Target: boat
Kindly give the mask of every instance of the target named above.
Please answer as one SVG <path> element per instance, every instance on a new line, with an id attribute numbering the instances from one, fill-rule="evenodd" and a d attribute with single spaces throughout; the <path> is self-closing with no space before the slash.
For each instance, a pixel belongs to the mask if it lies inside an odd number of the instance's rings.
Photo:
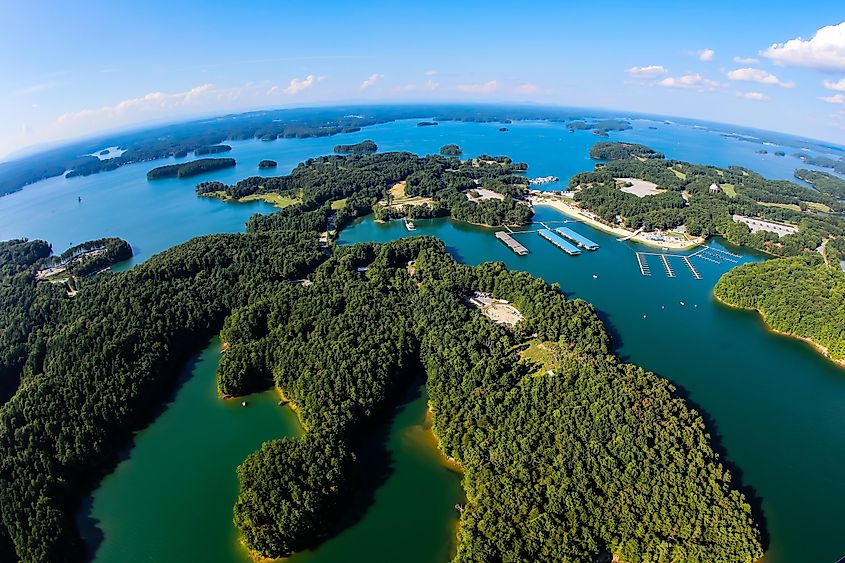
<path id="1" fill-rule="evenodd" d="M 680 301 L 680 305 L 683 306 L 686 304 L 682 301 Z"/>
<path id="2" fill-rule="evenodd" d="M 593 279 L 597 279 L 598 277 L 597 275 L 593 274 Z"/>
<path id="3" fill-rule="evenodd" d="M 245 407 L 247 406 L 247 402 L 246 401 L 242 401 L 241 405 L 243 406 L 241 407 Z"/>
<path id="4" fill-rule="evenodd" d="M 416 227 L 415 227 L 414 223 L 406 218 L 405 221 L 405 225 L 407 229 L 407 230 L 411 231 L 415 230 Z"/>

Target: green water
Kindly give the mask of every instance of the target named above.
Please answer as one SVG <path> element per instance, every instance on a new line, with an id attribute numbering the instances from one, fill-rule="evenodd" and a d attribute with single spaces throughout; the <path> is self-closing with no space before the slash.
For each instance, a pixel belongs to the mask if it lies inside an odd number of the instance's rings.
<path id="1" fill-rule="evenodd" d="M 757 314 L 721 306 L 712 299 L 713 284 L 732 264 L 723 262 L 720 266 L 697 258 L 690 259 L 704 278 L 696 281 L 681 260 L 669 259 L 677 277 L 667 278 L 657 256 L 649 259 L 652 275 L 644 278 L 639 272 L 634 251 L 655 251 L 633 243 L 620 243 L 611 236 L 581 224 L 567 224 L 602 246 L 598 251 L 570 257 L 532 232 L 517 237 L 532 253 L 518 257 L 492 236 L 493 230 L 443 220 L 417 221 L 415 235 L 434 235 L 442 239 L 457 258 L 470 265 L 494 259 L 561 285 L 567 295 L 592 302 L 611 329 L 620 356 L 672 380 L 695 407 L 703 410 L 720 448 L 756 503 L 761 505 L 770 541 L 765 563 L 832 562 L 845 553 L 845 520 L 841 513 L 845 502 L 845 482 L 840 469 L 845 466 L 845 433 L 840 428 L 845 409 L 845 370 L 824 359 L 804 342 L 767 332 Z M 399 221 L 381 225 L 367 218 L 343 233 L 343 242 L 384 241 L 411 235 Z M 561 221 L 568 218 L 549 208 L 538 208 L 536 220 Z M 744 253 L 741 262 L 761 259 Z"/>
<path id="2" fill-rule="evenodd" d="M 278 405 L 278 397 L 273 391 L 247 396 L 245 409 L 239 400 L 223 401 L 216 396 L 215 374 L 220 356 L 220 341 L 216 337 L 186 368 L 175 396 L 155 422 L 137 435 L 129 457 L 105 478 L 78 518 L 85 542 L 96 547 L 95 560 L 100 563 L 171 562 L 195 561 L 244 563 L 250 561 L 232 523 L 232 510 L 238 490 L 235 468 L 263 442 L 285 436 L 296 437 L 303 433 L 296 417 L 289 409 Z M 457 516 L 454 505 L 463 501 L 458 475 L 447 469 L 440 457 L 426 421 L 427 404 L 423 388 L 417 389 L 373 435 L 361 458 L 373 466 L 362 468 L 360 479 L 369 484 L 354 502 L 359 509 L 345 518 L 345 529 L 335 538 L 316 549 L 289 558 L 290 562 L 389 561 L 428 562 L 449 559 Z M 404 552 L 409 545 L 417 546 L 412 553 Z"/>

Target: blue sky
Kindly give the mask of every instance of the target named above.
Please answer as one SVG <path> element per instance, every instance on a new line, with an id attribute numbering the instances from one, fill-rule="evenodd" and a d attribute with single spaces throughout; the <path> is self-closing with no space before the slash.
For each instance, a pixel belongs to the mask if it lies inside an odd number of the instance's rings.
<path id="1" fill-rule="evenodd" d="M 735 123 L 845 143 L 845 6 L 842 2 L 720 1 L 698 2 L 330 2 L 60 2 L 0 0 L 0 158 L 23 147 L 130 126 L 237 110 L 329 104 L 333 102 L 458 101 L 524 101 L 666 114 Z"/>

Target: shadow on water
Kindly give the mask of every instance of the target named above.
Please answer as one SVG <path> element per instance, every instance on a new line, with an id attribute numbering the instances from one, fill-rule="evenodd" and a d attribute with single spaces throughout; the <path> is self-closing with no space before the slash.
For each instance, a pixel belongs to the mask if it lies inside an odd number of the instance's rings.
<path id="1" fill-rule="evenodd" d="M 675 388 L 675 395 L 682 399 L 688 408 L 695 410 L 703 420 L 706 432 L 710 435 L 709 443 L 711 448 L 717 455 L 721 463 L 730 474 L 732 487 L 743 494 L 746 502 L 750 505 L 752 518 L 759 528 L 761 536 L 761 542 L 764 553 L 769 549 L 770 537 L 762 504 L 763 500 L 754 487 L 744 482 L 742 469 L 730 460 L 728 453 L 723 444 L 723 437 L 719 432 L 715 419 L 702 407 L 691 398 L 688 390 L 670 379 L 665 377 Z"/>
<path id="2" fill-rule="evenodd" d="M 310 547 L 306 552 L 317 550 L 324 544 L 337 538 L 340 534 L 361 522 L 375 502 L 376 493 L 394 473 L 396 460 L 390 446 L 390 437 L 400 413 L 411 403 L 420 398 L 425 379 L 416 373 L 410 382 L 397 390 L 395 401 L 358 440 L 356 453 L 357 459 L 350 476 L 350 495 L 343 500 L 344 506 L 343 513 L 335 526 L 321 542 Z"/>
<path id="3" fill-rule="evenodd" d="M 81 560 L 87 563 L 93 562 L 96 558 L 97 553 L 105 538 L 104 533 L 100 526 L 100 521 L 93 516 L 94 500 L 94 491 L 99 487 L 103 480 L 115 470 L 119 464 L 130 459 L 135 448 L 137 433 L 150 426 L 174 403 L 179 392 L 182 388 L 193 376 L 201 354 L 209 344 L 208 340 L 203 340 L 197 352 L 188 357 L 187 362 L 183 364 L 176 364 L 183 366 L 174 383 L 161 401 L 153 400 L 149 404 L 154 405 L 139 416 L 145 423 L 134 429 L 130 438 L 124 447 L 119 450 L 117 454 L 102 462 L 99 469 L 93 472 L 89 481 L 84 484 L 84 490 L 88 492 L 82 500 L 76 513 L 76 523 L 78 535 L 81 540 L 80 550 Z"/>

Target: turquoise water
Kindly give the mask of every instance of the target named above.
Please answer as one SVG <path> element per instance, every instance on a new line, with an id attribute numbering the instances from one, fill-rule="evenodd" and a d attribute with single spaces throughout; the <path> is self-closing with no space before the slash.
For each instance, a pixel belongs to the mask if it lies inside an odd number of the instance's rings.
<path id="1" fill-rule="evenodd" d="M 845 411 L 845 371 L 823 359 L 805 343 L 767 332 L 756 314 L 721 307 L 712 300 L 712 285 L 733 264 L 691 259 L 704 278 L 695 281 L 682 262 L 672 259 L 677 278 L 666 278 L 658 261 L 651 260 L 652 277 L 640 276 L 634 253 L 647 248 L 621 242 L 581 224 L 573 227 L 602 246 L 599 250 L 571 258 L 534 234 L 517 235 L 532 253 L 519 258 L 493 237 L 490 230 L 443 220 L 418 221 L 415 234 L 432 234 L 442 238 L 456 257 L 470 264 L 496 259 L 560 285 L 568 295 L 593 302 L 613 332 L 619 355 L 669 378 L 704 413 L 727 459 L 762 508 L 770 538 L 767 563 L 834 561 L 845 553 L 845 521 L 840 514 L 845 502 L 845 482 L 839 469 L 845 465 L 845 434 L 839 426 Z M 238 167 L 187 180 L 145 181 L 145 172 L 161 162 L 139 164 L 91 177 L 43 181 L 0 200 L 0 238 L 23 236 L 47 238 L 58 248 L 109 234 L 127 238 L 137 251 L 135 262 L 199 234 L 242 231 L 249 214 L 271 210 L 265 203 L 242 205 L 196 198 L 192 189 L 197 181 L 216 179 L 229 182 L 258 173 L 257 162 L 265 157 L 277 160 L 281 166 L 265 175 L 284 174 L 302 159 L 330 152 L 333 145 L 373 138 L 382 150 L 407 150 L 429 154 L 448 142 L 461 145 L 469 157 L 478 153 L 506 154 L 529 163 L 529 176 L 559 175 L 563 182 L 548 187 L 559 190 L 570 175 L 593 167 L 586 150 L 600 139 L 588 132 L 569 133 L 559 124 L 530 122 L 510 124 L 508 132 L 498 132 L 499 124 L 445 123 L 435 127 L 416 128 L 415 122 L 396 122 L 370 128 L 358 133 L 321 139 L 233 142 Z M 312 557 L 329 559 L 360 559 L 398 536 L 410 544 L 408 550 L 433 561 L 443 559 L 450 546 L 426 552 L 453 520 L 445 499 L 450 496 L 448 479 L 437 473 L 417 484 L 402 480 L 430 462 L 400 453 L 398 442 L 389 442 L 399 485 L 387 481 L 377 490 L 369 513 Z M 774 178 L 789 178 L 800 160 L 771 155 L 778 148 L 729 139 L 715 131 L 637 120 L 632 131 L 611 134 L 611 139 L 646 143 L 674 158 L 720 165 L 743 165 Z M 133 520 L 133 501 L 114 501 L 96 516 L 105 535 L 100 557 L 120 552 L 124 530 Z M 134 491 L 139 498 L 156 492 L 153 485 L 131 470 L 138 458 L 132 454 L 95 494 L 95 499 Z M 366 218 L 342 233 L 341 242 L 384 241 L 411 234 L 400 223 L 378 224 Z M 414 494 L 441 500 L 442 519 L 419 521 L 389 505 L 415 485 Z M 167 558 L 191 560 L 203 537 L 192 537 L 192 541 L 173 544 Z M 220 458 L 198 451 L 207 467 L 231 475 L 233 457 Z M 383 532 L 379 523 L 393 520 L 426 532 L 404 536 L 398 531 Z M 138 454 L 143 440 L 155 445 L 163 415 L 137 438 Z M 260 439 L 284 434 L 284 424 L 255 430 Z M 565 218 L 549 208 L 539 208 L 537 220 L 559 221 Z M 181 390 L 170 406 L 171 411 L 195 399 Z M 209 561 L 237 561 L 239 556 L 218 552 Z M 236 455 L 251 451 L 258 442 L 248 441 Z M 758 256 L 732 249 L 746 260 L 759 260 Z M 216 524 L 233 535 L 230 519 Z M 348 553 L 367 549 L 353 558 Z M 770 155 L 755 154 L 764 147 Z"/>

